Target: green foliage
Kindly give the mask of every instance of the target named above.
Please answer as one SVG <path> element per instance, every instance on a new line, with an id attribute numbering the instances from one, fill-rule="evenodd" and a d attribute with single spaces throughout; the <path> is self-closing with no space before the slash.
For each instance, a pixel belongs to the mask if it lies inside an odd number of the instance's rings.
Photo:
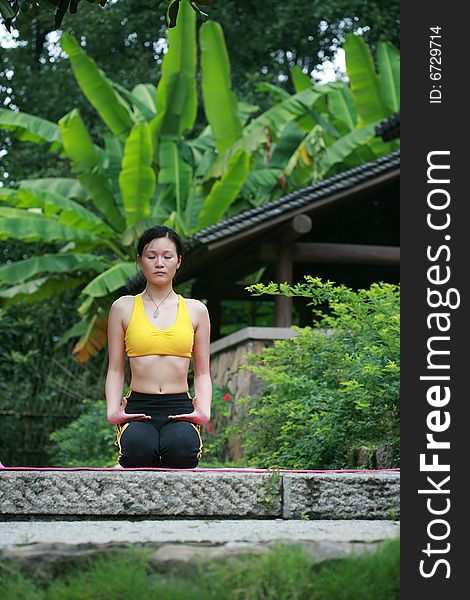
<path id="1" fill-rule="evenodd" d="M 64 573 L 50 581 L 38 582 L 40 576 L 45 579 L 44 568 L 35 569 L 35 577 L 28 577 L 3 565 L 0 583 L 0 595 L 11 600 L 81 600 L 89 598 L 95 600 L 105 600 L 117 598 L 147 598 L 151 600 L 185 600 L 190 597 L 199 600 L 334 600 L 399 600 L 400 552 L 399 540 L 390 540 L 381 544 L 376 551 L 357 556 L 314 564 L 303 547 L 278 544 L 268 553 L 225 561 L 216 559 L 201 565 L 190 578 L 186 574 L 152 573 L 150 550 L 133 548 L 101 558 L 92 558 L 83 568 L 67 568 Z"/>
<path id="2" fill-rule="evenodd" d="M 221 388 L 213 386 L 211 409 L 211 418 L 208 424 L 203 426 L 203 452 L 201 462 L 201 466 L 207 466 L 212 467 L 226 465 L 230 460 L 230 455 L 228 442 L 230 433 L 230 418 L 233 402 L 233 395 L 229 392 L 228 388 Z"/>
<path id="3" fill-rule="evenodd" d="M 316 321 L 313 327 L 296 328 L 297 336 L 290 340 L 277 341 L 273 347 L 251 357 L 248 369 L 265 382 L 267 387 L 261 398 L 244 398 L 248 410 L 240 411 L 238 427 L 245 441 L 246 456 L 249 463 L 258 467 L 297 468 L 342 468 L 355 466 L 348 463 L 352 450 L 361 445 L 375 446 L 387 442 L 397 448 L 399 443 L 399 287 L 391 284 L 375 283 L 367 290 L 354 291 L 342 285 L 336 287 L 333 282 L 307 276 L 306 283 L 293 286 L 273 284 L 257 284 L 247 289 L 257 294 L 267 293 L 309 297 L 313 305 L 329 302 L 329 314 L 315 310 Z"/>
<path id="4" fill-rule="evenodd" d="M 55 431 L 50 435 L 50 439 L 53 444 L 49 449 L 53 465 L 59 467 L 77 467 L 81 466 L 96 467 L 111 467 L 117 463 L 117 451 L 114 445 L 115 437 L 114 428 L 106 421 L 106 405 L 103 400 L 92 401 L 85 399 L 83 403 L 83 413 L 76 419 L 64 427 Z"/>
<path id="5" fill-rule="evenodd" d="M 0 461 L 9 466 L 49 466 L 51 462 L 45 450 L 51 432 L 65 425 L 80 414 L 82 397 L 102 397 L 104 382 L 104 360 L 94 361 L 86 366 L 80 365 L 73 360 L 69 346 L 58 350 L 54 348 L 57 338 L 74 322 L 77 303 L 76 296 L 71 292 L 66 292 L 60 297 L 49 298 L 46 302 L 36 302 L 33 306 L 25 304 L 16 304 L 0 309 L 0 334 L 2 341 L 0 352 L 0 417 L 2 421 L 2 435 L 0 439 Z M 1 253 L 5 260 L 23 262 L 35 270 L 54 248 L 43 244 L 32 244 L 28 247 L 11 241 L 0 243 Z"/>

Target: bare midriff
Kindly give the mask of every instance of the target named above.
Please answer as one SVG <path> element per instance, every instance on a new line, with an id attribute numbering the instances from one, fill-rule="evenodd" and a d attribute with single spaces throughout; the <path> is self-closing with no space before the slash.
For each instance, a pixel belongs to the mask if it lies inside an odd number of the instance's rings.
<path id="1" fill-rule="evenodd" d="M 190 359 L 185 357 L 165 355 L 150 355 L 146 356 L 130 357 L 129 360 L 131 371 L 131 382 L 130 387 L 133 391 L 150 394 L 171 393 L 184 393 L 188 391 L 188 384 L 187 379 Z"/>

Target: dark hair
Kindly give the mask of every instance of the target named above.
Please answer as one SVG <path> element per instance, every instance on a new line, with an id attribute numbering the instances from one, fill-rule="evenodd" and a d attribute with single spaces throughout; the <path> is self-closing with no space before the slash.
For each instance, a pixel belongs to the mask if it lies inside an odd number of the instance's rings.
<path id="1" fill-rule="evenodd" d="M 167 237 L 173 241 L 176 247 L 178 256 L 183 256 L 183 244 L 181 239 L 177 232 L 170 227 L 158 225 L 145 230 L 140 237 L 137 246 L 137 253 L 141 257 L 145 247 L 148 244 L 154 239 L 163 237 Z"/>

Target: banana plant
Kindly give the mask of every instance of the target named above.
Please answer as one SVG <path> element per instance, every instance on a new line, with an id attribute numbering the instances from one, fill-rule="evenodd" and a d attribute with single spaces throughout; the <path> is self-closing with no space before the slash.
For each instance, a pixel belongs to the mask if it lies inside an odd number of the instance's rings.
<path id="1" fill-rule="evenodd" d="M 399 110 L 400 84 L 399 76 L 400 60 L 399 53 L 391 44 L 382 42 L 378 44 L 376 66 L 369 49 L 362 38 L 349 34 L 344 45 L 349 83 L 337 82 L 317 86 L 297 66 L 292 69 L 291 76 L 296 94 L 291 95 L 272 86 L 261 84 L 260 88 L 271 93 L 277 101 L 273 107 L 245 128 L 243 138 L 232 145 L 213 165 L 212 172 L 223 169 L 228 157 L 240 147 L 248 148 L 252 155 L 252 168 L 242 190 L 242 195 L 253 198 L 252 202 L 258 204 L 304 186 L 310 185 L 326 177 L 372 160 L 399 148 L 399 141 L 385 143 L 375 136 L 375 127 L 384 119 Z M 264 130 L 259 125 L 264 125 Z"/>
<path id="2" fill-rule="evenodd" d="M 4 304 L 16 302 L 34 302 L 69 289 L 79 289 L 83 301 L 78 311 L 82 320 L 62 337 L 62 343 L 73 337 L 80 337 L 73 350 L 77 360 L 85 361 L 104 345 L 103 329 L 109 307 L 136 270 L 134 248 L 136 240 L 143 230 L 157 221 L 173 226 L 185 237 L 204 226 L 213 224 L 222 217 L 236 199 L 248 173 L 250 158 L 245 152 L 239 152 L 221 175 L 209 183 L 203 182 L 207 165 L 212 163 L 220 146 L 220 129 L 228 116 L 237 126 L 225 143 L 230 144 L 243 132 L 237 102 L 230 88 L 230 69 L 222 31 L 215 23 L 206 23 L 201 30 L 201 40 L 210 40 L 202 51 L 202 81 L 209 125 L 198 137 L 189 137 L 197 115 L 197 89 L 196 14 L 189 2 L 182 2 L 179 8 L 178 24 L 168 32 L 169 49 L 163 61 L 161 78 L 157 85 L 141 84 L 130 90 L 117 86 L 102 72 L 71 35 L 64 33 L 61 39 L 62 48 L 68 55 L 76 81 L 108 131 L 100 145 L 93 141 L 78 111 L 74 109 L 55 123 L 30 115 L 0 108 L 0 126 L 18 139 L 43 145 L 70 161 L 73 178 L 21 180 L 14 189 L 0 187 L 0 239 L 16 238 L 26 242 L 45 241 L 58 245 L 57 252 L 0 267 L 0 298 Z M 246 114 L 250 109 L 243 105 L 239 111 Z M 220 93 L 228 106 L 220 105 Z M 217 81 L 223 71 L 225 79 Z"/>

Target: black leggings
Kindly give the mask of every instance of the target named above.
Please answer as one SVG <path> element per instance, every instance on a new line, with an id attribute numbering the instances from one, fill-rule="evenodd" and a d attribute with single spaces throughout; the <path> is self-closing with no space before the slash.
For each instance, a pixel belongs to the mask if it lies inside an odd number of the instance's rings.
<path id="1" fill-rule="evenodd" d="M 146 394 L 132 391 L 127 400 L 126 412 L 130 414 L 143 413 L 152 417 L 148 420 L 138 420 L 116 425 L 116 444 L 119 449 L 119 464 L 125 468 L 152 467 L 181 468 L 195 468 L 202 454 L 202 441 L 200 433 L 200 426 L 189 421 L 167 419 L 168 415 L 192 413 L 193 405 L 188 393 L 166 394 Z"/>

